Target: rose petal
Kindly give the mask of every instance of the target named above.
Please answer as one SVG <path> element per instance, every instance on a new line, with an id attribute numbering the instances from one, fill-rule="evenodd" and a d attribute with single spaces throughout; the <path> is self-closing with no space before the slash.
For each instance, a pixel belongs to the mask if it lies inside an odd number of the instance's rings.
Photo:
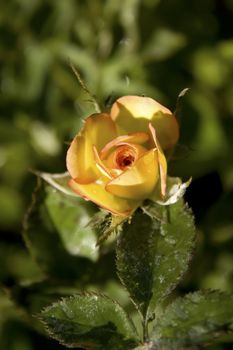
<path id="1" fill-rule="evenodd" d="M 128 133 L 137 131 L 146 132 L 148 127 L 148 121 L 151 121 L 152 125 L 155 127 L 158 139 L 163 149 L 168 149 L 174 146 L 178 140 L 179 134 L 179 128 L 176 119 L 170 110 L 160 104 L 151 98 L 147 97 L 133 96 L 125 96 L 118 99 L 113 105 L 110 113 L 111 117 L 116 123 L 121 133 L 124 132 Z"/>
<path id="2" fill-rule="evenodd" d="M 158 161 L 157 157 L 157 153 L 156 149 L 152 149 L 139 158 L 134 164 L 134 165 L 125 171 L 120 175 L 111 181 L 106 185 L 106 190 L 111 193 L 117 196 L 124 198 L 128 198 L 136 200 L 143 199 L 147 197 L 153 190 L 159 177 Z"/>
<path id="3" fill-rule="evenodd" d="M 166 159 L 162 150 L 156 137 L 156 133 L 154 128 L 150 122 L 149 124 L 149 128 L 153 141 L 158 153 L 159 170 L 160 174 L 161 188 L 161 193 L 162 197 L 164 197 L 166 193 L 166 187 L 167 169 L 167 164 Z"/>
<path id="4" fill-rule="evenodd" d="M 115 177 L 119 175 L 124 171 L 130 166 L 132 166 L 135 161 L 148 151 L 146 148 L 138 144 L 120 143 L 119 143 L 117 148 L 109 154 L 109 156 L 103 161 L 106 165 L 111 171 L 113 173 L 113 177 Z M 124 160 L 125 157 L 132 155 L 132 164 L 127 166 L 128 165 L 121 164 L 121 160 Z"/>
<path id="5" fill-rule="evenodd" d="M 142 132 L 138 133 L 129 134 L 116 137 L 115 139 L 106 144 L 104 148 L 101 150 L 100 157 L 101 159 L 105 159 L 111 151 L 113 147 L 117 147 L 119 144 L 124 143 L 142 144 L 148 141 L 149 139 L 149 135 L 146 133 Z"/>
<path id="6" fill-rule="evenodd" d="M 113 177 L 110 171 L 105 165 L 100 158 L 99 154 L 95 146 L 93 146 L 94 160 L 95 158 L 96 165 L 98 169 L 99 169 L 103 176 L 104 176 L 109 179 L 112 179 Z"/>
<path id="7" fill-rule="evenodd" d="M 77 183 L 72 178 L 69 182 L 69 185 L 72 190 L 85 199 L 90 200 L 95 203 L 99 206 L 107 210 L 113 214 L 118 215 L 124 217 L 131 215 L 134 210 L 141 204 L 139 201 L 132 201 L 124 199 L 119 198 L 109 193 L 105 189 L 105 183 L 101 183 L 101 180 L 98 180 L 95 182 L 87 184 L 83 184 Z"/>
<path id="8" fill-rule="evenodd" d="M 89 183 L 93 181 L 98 177 L 99 171 L 96 165 L 93 152 L 93 144 L 99 152 L 106 144 L 117 136 L 116 127 L 114 123 L 108 114 L 100 113 L 98 114 L 94 114 L 86 119 L 85 123 L 80 133 L 76 136 L 71 144 L 69 149 L 67 153 L 67 168 L 72 178 L 76 179 L 79 183 Z"/>

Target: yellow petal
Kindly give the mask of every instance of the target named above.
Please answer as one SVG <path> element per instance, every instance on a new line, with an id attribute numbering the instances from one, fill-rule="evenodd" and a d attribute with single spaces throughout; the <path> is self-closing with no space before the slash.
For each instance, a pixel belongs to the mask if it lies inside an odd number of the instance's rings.
<path id="1" fill-rule="evenodd" d="M 83 128 L 81 132 L 85 135 L 90 142 L 95 145 L 97 150 L 99 151 L 109 142 L 113 139 L 117 137 L 116 125 L 115 124 L 112 120 L 109 114 L 105 113 L 98 113 L 92 115 L 85 120 L 85 123 Z"/>
<path id="2" fill-rule="evenodd" d="M 109 193 L 105 189 L 105 184 L 98 180 L 95 182 L 87 184 L 83 184 L 77 183 L 72 178 L 69 182 L 69 186 L 70 186 L 72 190 L 85 199 L 90 200 L 95 203 L 99 206 L 107 210 L 113 214 L 118 215 L 124 217 L 131 215 L 134 210 L 141 204 L 139 201 L 132 201 L 119 198 Z"/>
<path id="3" fill-rule="evenodd" d="M 111 169 L 111 171 L 120 170 L 120 173 L 114 174 L 119 175 L 130 166 L 139 158 L 145 153 L 149 150 L 142 146 L 137 144 L 121 143 L 120 143 L 116 149 L 110 153 L 110 154 L 104 162 L 105 163 L 107 167 Z"/>
<path id="4" fill-rule="evenodd" d="M 133 96 L 125 96 L 118 99 L 113 105 L 110 113 L 111 117 L 116 123 L 121 133 L 124 132 L 130 133 L 138 131 L 141 132 L 146 132 L 148 127 L 148 121 L 150 121 L 154 127 L 155 127 L 158 139 L 163 149 L 168 149 L 175 145 L 178 139 L 179 135 L 179 128 L 176 119 L 170 110 L 160 104 L 151 98 L 147 97 Z"/>
<path id="5" fill-rule="evenodd" d="M 151 133 L 152 138 L 154 143 L 155 148 L 156 147 L 158 155 L 159 168 L 161 187 L 161 193 L 162 197 L 164 197 L 166 193 L 166 187 L 167 169 L 167 164 L 166 159 L 162 150 L 156 137 L 156 133 L 154 128 L 150 122 L 149 125 L 149 129 Z"/>
<path id="6" fill-rule="evenodd" d="M 125 171 L 120 175 L 111 181 L 106 185 L 106 190 L 115 195 L 124 198 L 128 198 L 137 200 L 144 199 L 152 192 L 158 180 L 159 176 L 157 153 L 156 149 L 152 149 L 146 153 L 134 163 L 134 165 Z"/>
<path id="7" fill-rule="evenodd" d="M 79 183 L 88 183 L 94 181 L 98 177 L 99 171 L 96 165 L 93 152 L 93 144 L 99 152 L 110 140 L 111 140 L 117 136 L 115 124 L 114 123 L 108 114 L 100 113 L 98 114 L 94 114 L 88 118 L 86 120 L 83 127 L 78 135 L 75 137 L 68 150 L 66 159 L 67 163 L 67 168 L 72 178 L 76 179 Z"/>
<path id="8" fill-rule="evenodd" d="M 108 169 L 100 158 L 99 154 L 95 146 L 93 146 L 93 148 L 94 156 L 97 168 L 99 169 L 103 176 L 109 179 L 112 179 L 113 177 L 110 170 Z"/>
<path id="9" fill-rule="evenodd" d="M 146 133 L 142 132 L 138 132 L 136 133 L 126 135 L 122 135 L 117 137 L 105 145 L 105 146 L 101 151 L 100 155 L 101 159 L 105 159 L 109 154 L 114 146 L 115 147 L 123 143 L 143 144 L 149 140 L 149 135 Z"/>

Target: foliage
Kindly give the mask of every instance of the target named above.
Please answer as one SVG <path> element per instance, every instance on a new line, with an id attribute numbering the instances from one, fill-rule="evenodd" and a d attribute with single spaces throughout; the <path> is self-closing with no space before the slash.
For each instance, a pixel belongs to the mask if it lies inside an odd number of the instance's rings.
<path id="1" fill-rule="evenodd" d="M 190 349 L 210 342 L 217 337 L 230 331 L 233 321 L 233 310 L 232 295 L 225 294 L 218 291 L 207 291 L 188 294 L 182 298 L 178 298 L 167 306 L 169 296 L 181 279 L 188 266 L 194 243 L 195 231 L 192 215 L 181 199 L 177 203 L 166 207 L 153 204 L 147 206 L 148 215 L 139 210 L 135 213 L 130 222 L 125 222 L 117 239 L 117 268 L 120 279 L 127 290 L 141 316 L 142 328 L 138 325 L 136 330 L 132 319 L 128 317 L 121 306 L 101 293 L 75 294 L 71 297 L 67 297 L 45 308 L 39 315 L 51 336 L 68 347 L 80 347 L 94 349 L 135 349 L 141 344 L 149 349 Z M 80 261 L 76 266 L 78 275 L 71 277 L 80 279 L 87 274 Z M 35 240 L 30 243 L 32 248 L 38 249 L 41 243 Z M 35 216 L 28 215 L 27 219 L 29 224 L 35 221 Z M 70 269 L 69 261 L 65 259 L 63 263 L 63 267 Z M 152 215 L 155 208 L 160 217 L 156 217 Z M 56 274 L 56 278 L 64 279 L 63 275 Z M 44 200 L 45 204 L 51 193 L 47 192 L 47 196 Z M 41 222 L 47 222 L 46 218 L 40 217 Z M 81 276 L 80 274 L 79 265 L 81 265 Z M 142 335 L 138 338 L 137 332 Z M 67 207 L 63 207 L 64 213 Z M 59 226 L 60 232 L 63 226 Z M 69 276 L 69 270 L 65 274 Z"/>
<path id="2" fill-rule="evenodd" d="M 163 316 L 157 321 L 152 338 L 158 344 L 163 344 L 169 348 L 179 349 L 182 347 L 190 347 L 206 343 L 213 342 L 213 338 L 219 336 L 221 331 L 224 333 L 229 330 L 233 320 L 232 307 L 232 297 L 220 292 L 214 291 L 207 291 L 205 292 L 197 292 L 188 294 L 183 298 L 179 298 L 167 307 Z M 227 317 L 228 322 L 225 321 Z"/>
<path id="3" fill-rule="evenodd" d="M 102 295 L 91 294 L 85 295 L 76 295 L 74 297 L 64 300 L 45 309 L 42 313 L 42 319 L 48 328 L 52 335 L 63 343 L 71 347 L 82 346 L 94 349 L 124 349 L 128 347 L 132 348 L 137 339 L 136 331 L 122 308 L 115 302 Z"/>
<path id="4" fill-rule="evenodd" d="M 133 221 L 123 228 L 122 232 L 118 240 L 117 253 L 117 267 L 120 278 L 130 292 L 131 296 L 144 316 L 148 319 L 152 317 L 151 313 L 160 302 L 176 287 L 186 270 L 193 249 L 195 233 L 192 216 L 181 202 L 171 206 L 167 209 L 163 209 L 161 215 L 161 221 L 141 213 L 135 214 Z M 169 218 L 166 216 L 169 211 Z"/>

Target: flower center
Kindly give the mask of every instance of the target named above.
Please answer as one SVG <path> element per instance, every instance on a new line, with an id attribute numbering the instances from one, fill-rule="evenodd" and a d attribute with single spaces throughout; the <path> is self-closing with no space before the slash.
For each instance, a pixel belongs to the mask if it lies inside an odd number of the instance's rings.
<path id="1" fill-rule="evenodd" d="M 126 146 L 120 147 L 117 151 L 115 160 L 118 167 L 123 170 L 124 169 L 132 165 L 134 162 L 136 158 L 136 154 L 134 150 L 130 147 Z"/>
<path id="2" fill-rule="evenodd" d="M 106 167 L 111 170 L 114 175 L 112 176 L 117 176 L 127 169 L 132 166 L 134 166 L 135 162 L 148 150 L 142 146 L 137 144 L 121 143 L 116 146 L 115 150 L 114 150 L 108 155 L 107 159 L 104 159 L 103 161 Z"/>

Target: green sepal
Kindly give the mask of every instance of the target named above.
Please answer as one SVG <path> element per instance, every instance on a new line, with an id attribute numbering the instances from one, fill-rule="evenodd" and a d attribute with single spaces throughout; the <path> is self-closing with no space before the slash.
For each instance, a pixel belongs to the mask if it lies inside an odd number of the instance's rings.
<path id="1" fill-rule="evenodd" d="M 32 173 L 41 178 L 51 186 L 58 191 L 66 195 L 77 198 L 78 197 L 76 193 L 73 191 L 71 189 L 68 185 L 68 182 L 70 179 L 71 178 L 68 172 L 60 173 L 56 173 L 52 174 L 52 173 L 41 172 L 36 170 L 32 170 Z"/>
<path id="2" fill-rule="evenodd" d="M 181 179 L 178 177 L 169 177 L 168 175 L 166 183 L 166 193 L 165 198 L 161 199 L 160 189 L 156 189 L 152 195 L 150 196 L 150 200 L 160 205 L 165 206 L 171 205 L 177 203 L 184 195 L 186 191 L 192 180 L 192 178 L 191 178 L 186 182 L 183 183 Z"/>

